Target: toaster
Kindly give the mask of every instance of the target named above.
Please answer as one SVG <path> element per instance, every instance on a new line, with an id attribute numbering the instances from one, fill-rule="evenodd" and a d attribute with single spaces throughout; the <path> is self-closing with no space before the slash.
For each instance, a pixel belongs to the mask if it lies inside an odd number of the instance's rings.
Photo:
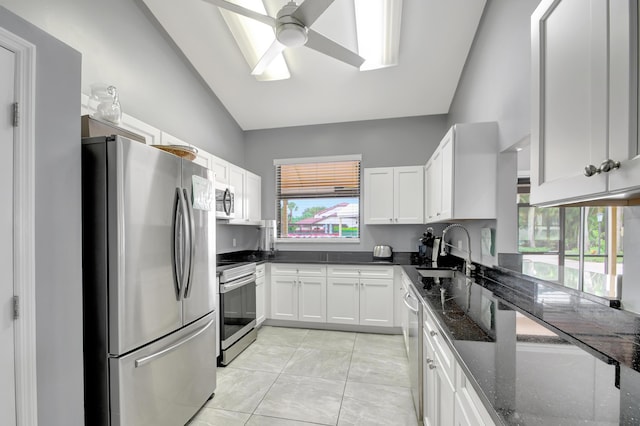
<path id="1" fill-rule="evenodd" d="M 393 255 L 392 248 L 387 245 L 378 245 L 373 247 L 373 261 L 392 261 Z"/>

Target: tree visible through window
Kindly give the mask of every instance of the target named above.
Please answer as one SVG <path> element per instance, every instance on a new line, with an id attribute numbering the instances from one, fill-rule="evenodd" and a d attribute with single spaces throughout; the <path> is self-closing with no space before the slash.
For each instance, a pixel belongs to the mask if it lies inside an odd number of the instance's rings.
<path id="1" fill-rule="evenodd" d="M 622 229 L 623 223 L 623 208 L 598 206 L 578 207 L 552 207 L 542 208 L 529 205 L 529 184 L 527 180 L 519 182 L 518 199 L 518 235 L 519 251 L 523 256 L 523 273 L 589 293 L 605 297 L 618 297 L 617 276 L 622 275 L 623 261 Z"/>
<path id="2" fill-rule="evenodd" d="M 360 155 L 297 159 L 275 160 L 276 182 L 277 237 L 281 240 L 328 240 L 357 241 L 359 237 L 360 205 Z"/>

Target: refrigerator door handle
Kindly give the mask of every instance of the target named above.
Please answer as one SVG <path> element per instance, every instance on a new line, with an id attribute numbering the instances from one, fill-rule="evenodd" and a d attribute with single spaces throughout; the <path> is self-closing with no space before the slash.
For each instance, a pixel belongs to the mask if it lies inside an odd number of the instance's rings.
<path id="1" fill-rule="evenodd" d="M 181 238 L 180 238 L 182 222 L 182 215 L 181 211 L 182 207 L 182 198 L 180 188 L 176 188 L 176 193 L 172 217 L 173 243 L 171 252 L 172 254 L 172 266 L 176 291 L 176 299 L 180 301 L 180 297 L 182 290 L 183 261 L 182 258 L 183 250 L 181 244 Z"/>
<path id="2" fill-rule="evenodd" d="M 191 334 L 183 338 L 177 342 L 159 351 L 139 359 L 135 360 L 135 368 L 141 367 L 177 349 L 191 340 L 197 337 L 208 329 L 213 323 L 215 319 L 212 319 L 198 330 L 195 331 Z"/>
<path id="3" fill-rule="evenodd" d="M 180 199 L 182 216 L 181 214 L 182 238 L 180 242 L 182 248 L 181 269 L 181 292 L 180 299 L 184 299 L 186 290 L 188 283 L 190 270 L 189 266 L 192 260 L 191 256 L 192 234 L 190 224 L 189 211 L 186 193 L 183 189 L 178 188 L 178 192 Z"/>
<path id="4" fill-rule="evenodd" d="M 188 298 L 192 287 L 194 262 L 195 254 L 195 234 L 194 215 L 192 203 L 190 202 L 188 194 L 187 189 L 183 189 L 184 193 L 184 197 L 187 208 L 187 218 L 189 238 L 189 252 L 188 273 L 187 278 L 185 282 L 184 298 Z"/>

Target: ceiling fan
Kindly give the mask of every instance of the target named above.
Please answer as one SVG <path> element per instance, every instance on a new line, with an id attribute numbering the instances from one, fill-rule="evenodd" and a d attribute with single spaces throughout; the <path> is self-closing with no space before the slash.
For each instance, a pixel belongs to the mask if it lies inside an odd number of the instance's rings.
<path id="1" fill-rule="evenodd" d="M 204 0 L 210 3 L 233 12 L 261 22 L 274 28 L 276 38 L 257 63 L 250 74 L 255 75 L 261 75 L 270 63 L 282 52 L 287 48 L 305 46 L 355 67 L 359 68 L 365 60 L 357 54 L 309 28 L 335 0 L 307 0 L 298 6 L 294 1 L 290 1 L 280 9 L 275 18 L 251 10 L 225 0 Z"/>

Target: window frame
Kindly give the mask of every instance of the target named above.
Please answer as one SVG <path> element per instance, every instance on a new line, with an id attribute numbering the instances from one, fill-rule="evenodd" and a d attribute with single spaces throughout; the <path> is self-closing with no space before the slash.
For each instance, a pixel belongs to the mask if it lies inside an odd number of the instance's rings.
<path id="1" fill-rule="evenodd" d="M 359 244 L 361 240 L 363 207 L 362 209 L 362 185 L 363 183 L 362 154 L 353 154 L 351 155 L 319 156 L 315 157 L 273 159 L 274 169 L 274 184 L 275 200 L 274 204 L 276 223 L 276 243 L 293 244 L 299 243 L 304 244 Z M 359 170 L 358 177 L 358 190 L 357 196 L 316 197 L 320 199 L 337 198 L 357 198 L 358 204 L 357 227 L 358 233 L 358 237 L 319 237 L 311 238 L 281 237 L 280 203 L 284 199 L 279 192 L 279 188 L 278 167 L 283 165 L 306 164 L 325 163 L 344 162 L 350 162 L 357 161 Z M 296 197 L 290 199 L 295 202 Z M 307 197 L 307 199 L 311 198 L 315 197 Z M 299 199 L 304 197 L 297 197 Z"/>
<path id="2" fill-rule="evenodd" d="M 577 246 L 578 254 L 568 254 L 566 247 L 566 206 L 551 207 L 558 208 L 559 233 L 558 246 L 558 251 L 534 252 L 521 251 L 520 242 L 520 208 L 538 208 L 526 202 L 521 202 L 518 196 L 517 205 L 517 219 L 518 252 L 524 259 L 526 255 L 547 256 L 556 256 L 557 279 L 549 279 L 548 281 L 589 294 L 595 294 L 590 291 L 585 291 L 585 275 L 588 271 L 585 267 L 585 259 L 594 258 L 604 258 L 604 276 L 611 277 L 610 265 L 613 257 L 617 266 L 620 260 L 624 258 L 624 253 L 619 251 L 617 247 L 610 247 L 608 242 L 612 239 L 609 234 L 616 231 L 612 224 L 617 222 L 617 206 L 570 206 L 570 208 L 580 208 L 580 214 Z M 585 231 L 589 228 L 586 207 L 608 208 L 607 218 L 603 232 L 606 236 L 607 242 L 606 252 L 601 255 L 593 255 L 586 253 Z M 578 278 L 577 289 L 566 283 L 566 258 L 577 258 L 578 266 Z M 529 194 L 529 179 L 519 178 L 517 194 Z M 614 288 L 612 283 L 608 294 L 596 294 L 598 297 L 620 298 L 620 288 Z M 524 272 L 524 263 L 521 272 L 525 275 L 543 279 L 538 276 L 528 274 Z M 616 276 L 620 274 L 616 266 Z"/>

